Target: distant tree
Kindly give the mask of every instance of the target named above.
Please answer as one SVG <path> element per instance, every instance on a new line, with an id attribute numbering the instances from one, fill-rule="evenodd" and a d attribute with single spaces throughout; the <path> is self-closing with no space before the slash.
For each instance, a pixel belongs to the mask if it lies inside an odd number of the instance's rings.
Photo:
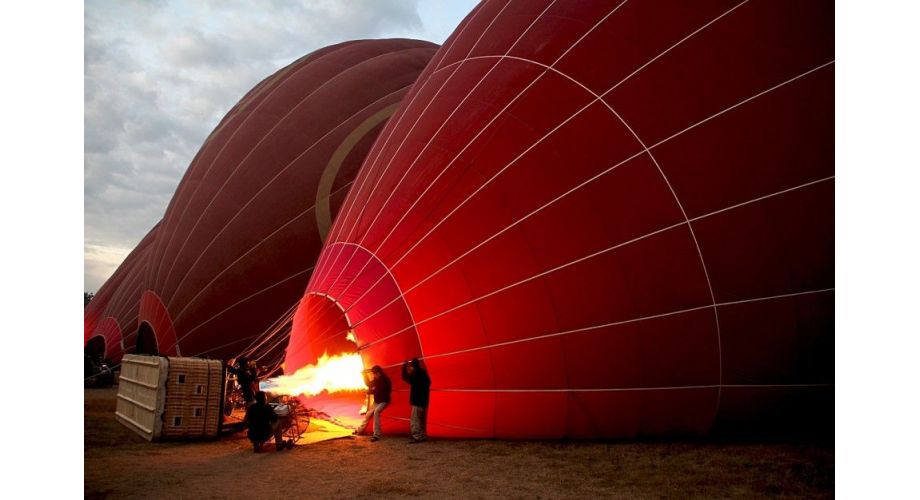
<path id="1" fill-rule="evenodd" d="M 84 292 L 84 307 L 85 307 L 91 302 L 94 297 L 94 293 L 88 292 Z"/>

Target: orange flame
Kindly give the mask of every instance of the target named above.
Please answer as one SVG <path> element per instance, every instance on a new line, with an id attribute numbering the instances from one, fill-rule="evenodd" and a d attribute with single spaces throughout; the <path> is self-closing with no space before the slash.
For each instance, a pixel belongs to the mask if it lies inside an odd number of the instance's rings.
<path id="1" fill-rule="evenodd" d="M 353 331 L 349 331 L 346 336 L 346 340 L 350 341 L 356 344 L 357 344 L 357 340 L 354 332 Z"/>
<path id="2" fill-rule="evenodd" d="M 308 365 L 298 370 L 292 374 L 271 378 L 260 383 L 260 390 L 274 394 L 295 396 L 304 395 L 312 396 L 324 391 L 331 393 L 342 391 L 353 391 L 366 389 L 362 376 L 363 364 L 361 357 L 358 353 L 347 353 L 329 357 L 325 352 L 318 360 L 316 365 Z"/>

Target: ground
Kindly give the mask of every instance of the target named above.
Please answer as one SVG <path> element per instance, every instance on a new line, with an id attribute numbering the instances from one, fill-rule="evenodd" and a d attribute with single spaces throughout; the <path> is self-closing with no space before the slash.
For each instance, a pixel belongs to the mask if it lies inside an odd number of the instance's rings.
<path id="1" fill-rule="evenodd" d="M 553 498 L 566 497 L 658 498 L 663 497 L 753 497 L 772 496 L 817 498 L 834 496 L 834 451 L 832 445 L 765 443 L 659 442 L 539 442 L 480 440 L 433 440 L 417 445 L 408 445 L 405 437 L 387 437 L 373 444 L 367 437 L 333 440 L 278 452 L 253 454 L 244 433 L 217 441 L 184 443 L 148 443 L 115 421 L 115 389 L 86 389 L 84 396 L 84 486 L 86 498 L 265 498 L 367 498 L 384 496 Z"/>

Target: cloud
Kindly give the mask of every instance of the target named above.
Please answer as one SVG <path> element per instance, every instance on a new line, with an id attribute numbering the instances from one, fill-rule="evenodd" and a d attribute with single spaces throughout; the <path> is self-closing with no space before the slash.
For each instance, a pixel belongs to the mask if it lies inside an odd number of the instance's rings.
<path id="1" fill-rule="evenodd" d="M 349 0 L 269 1 L 219 0 L 195 2 L 87 0 L 84 10 L 84 185 L 85 291 L 95 291 L 111 274 L 126 254 L 161 217 L 186 168 L 203 142 L 227 111 L 254 85 L 279 68 L 316 49 L 345 40 L 399 36 L 432 39 L 432 25 L 456 25 L 473 4 L 451 6 L 450 20 L 423 21 L 419 10 L 428 18 L 434 10 L 427 0 Z M 433 41 L 440 43 L 450 32 L 442 32 Z"/>

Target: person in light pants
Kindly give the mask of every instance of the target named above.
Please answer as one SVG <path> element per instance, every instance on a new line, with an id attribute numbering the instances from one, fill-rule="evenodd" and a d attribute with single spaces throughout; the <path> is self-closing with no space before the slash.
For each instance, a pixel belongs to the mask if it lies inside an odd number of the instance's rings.
<path id="1" fill-rule="evenodd" d="M 371 441 L 378 441 L 381 437 L 381 414 L 386 409 L 390 402 L 391 396 L 391 382 L 380 366 L 376 365 L 371 368 L 369 379 L 367 373 L 363 374 L 365 383 L 368 387 L 368 393 L 373 395 L 374 403 L 373 408 L 369 408 L 361 425 L 356 429 L 355 434 L 362 434 L 372 418 L 374 423 L 373 434 Z"/>
<path id="2" fill-rule="evenodd" d="M 431 381 L 426 369 L 422 368 L 417 357 L 405 362 L 402 367 L 402 379 L 410 385 L 410 402 L 411 408 L 410 429 L 412 436 L 410 444 L 420 443 L 427 439 L 427 415 Z"/>

